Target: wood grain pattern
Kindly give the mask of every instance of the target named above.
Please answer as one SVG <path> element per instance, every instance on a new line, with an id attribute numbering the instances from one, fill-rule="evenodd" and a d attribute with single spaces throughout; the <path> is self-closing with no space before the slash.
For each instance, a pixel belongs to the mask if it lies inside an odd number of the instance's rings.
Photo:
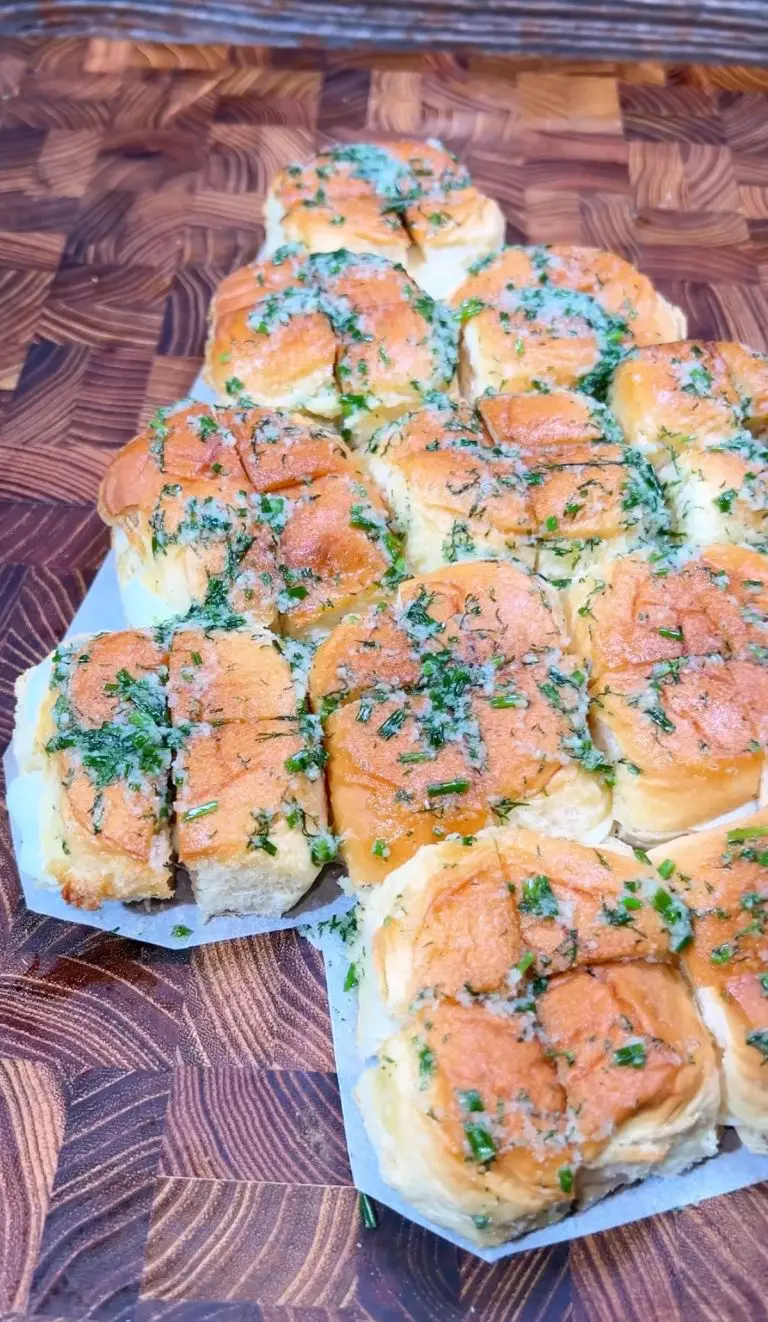
<path id="1" fill-rule="evenodd" d="M 11 1313 L 23 1310 L 27 1305 L 33 1269 L 37 1259 L 63 1132 L 66 1101 L 63 1081 L 55 1069 L 38 1062 L 0 1058 L 0 1311 Z"/>
<path id="2" fill-rule="evenodd" d="M 763 8 L 757 0 L 741 5 L 732 0 L 701 0 L 695 7 L 678 0 L 660 7 L 651 0 L 620 0 L 609 7 L 587 1 L 579 5 L 578 22 L 560 5 L 504 0 L 480 9 L 469 0 L 423 0 L 417 5 L 379 4 L 374 0 L 342 0 L 331 7 L 319 7 L 310 0 L 259 0 L 237 0 L 191 8 L 178 0 L 137 0 L 125 10 L 102 1 L 86 5 L 69 0 L 9 0 L 3 17 L 10 32 L 105 34 L 140 38 L 148 34 L 161 41 L 242 41 L 291 47 L 302 44 L 399 50 L 468 49 L 495 50 L 517 54 L 548 52 L 572 58 L 574 54 L 617 58 L 737 59 L 758 62 L 767 54 Z M 205 68 L 217 66 L 189 62 L 179 55 L 179 67 Z"/>
<path id="3" fill-rule="evenodd" d="M 692 334 L 741 338 L 768 349 L 768 74 L 760 68 L 550 61 L 475 54 L 378 55 L 67 38 L 49 42 L 7 37 L 0 50 L 0 740 L 12 733 L 14 677 L 56 645 L 108 546 L 92 498 L 112 451 L 159 407 L 185 395 L 198 370 L 211 291 L 228 270 L 252 257 L 261 241 L 260 207 L 271 173 L 332 140 L 383 136 L 392 128 L 444 135 L 506 211 L 509 240 L 583 242 L 612 247 L 640 265 L 689 316 Z M 768 1191 L 764 1187 L 489 1267 L 382 1208 L 376 1232 L 362 1230 L 344 1146 L 322 967 L 318 954 L 294 932 L 172 953 L 29 913 L 21 906 L 4 813 L 0 815 L 0 1319 L 120 1322 L 725 1322 L 766 1318 Z"/>
<path id="4" fill-rule="evenodd" d="M 353 1302 L 356 1286 L 356 1262 L 360 1232 L 356 1194 L 354 1189 L 248 1182 L 159 1178 L 146 1252 L 143 1293 L 161 1299 L 218 1299 L 235 1302 L 259 1302 L 340 1309 Z M 184 1241 L 184 1254 L 177 1252 L 180 1239 Z"/>

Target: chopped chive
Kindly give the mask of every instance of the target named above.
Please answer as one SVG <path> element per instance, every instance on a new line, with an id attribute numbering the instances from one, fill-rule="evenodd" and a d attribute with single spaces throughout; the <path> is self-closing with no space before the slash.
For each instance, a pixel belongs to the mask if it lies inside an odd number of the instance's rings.
<path id="1" fill-rule="evenodd" d="M 464 1131 L 471 1154 L 475 1161 L 486 1166 L 496 1157 L 496 1145 L 492 1136 L 486 1126 L 476 1121 L 467 1121 L 464 1125 Z"/>
<path id="2" fill-rule="evenodd" d="M 683 901 L 673 896 L 660 885 L 656 890 L 652 900 L 652 906 L 660 916 L 669 933 L 671 949 L 675 954 L 687 946 L 693 938 L 693 932 L 690 913 Z"/>
<path id="3" fill-rule="evenodd" d="M 671 877 L 675 870 L 675 862 L 667 857 L 657 868 L 658 873 L 664 880 L 668 880 Z"/>
<path id="4" fill-rule="evenodd" d="M 534 961 L 535 955 L 533 951 L 527 949 L 516 966 L 519 973 L 524 974 L 530 968 Z"/>
<path id="5" fill-rule="evenodd" d="M 729 844 L 738 843 L 754 838 L 768 836 L 768 825 L 761 825 L 752 827 L 737 828 L 729 831 L 727 835 L 727 841 Z"/>
<path id="6" fill-rule="evenodd" d="M 645 1067 L 647 1059 L 645 1047 L 642 1042 L 634 1042 L 621 1047 L 614 1051 L 613 1056 L 615 1065 L 637 1069 Z"/>
<path id="7" fill-rule="evenodd" d="M 734 952 L 733 948 L 730 944 L 726 942 L 717 947 L 713 948 L 710 954 L 710 958 L 711 962 L 717 965 L 722 965 L 729 962 L 733 956 Z"/>
<path id="8" fill-rule="evenodd" d="M 360 1214 L 363 1225 L 366 1230 L 373 1230 L 377 1229 L 378 1223 L 377 1215 L 372 1201 L 366 1193 L 359 1192 L 359 1206 Z"/>
<path id="9" fill-rule="evenodd" d="M 494 709 L 524 708 L 528 706 L 528 699 L 524 694 L 513 692 L 499 695 L 490 699 L 489 706 Z"/>
<path id="10" fill-rule="evenodd" d="M 385 859 L 389 856 L 389 847 L 385 839 L 381 838 L 378 838 L 374 840 L 371 851 L 374 856 Z"/>
<path id="11" fill-rule="evenodd" d="M 558 1171 L 558 1179 L 562 1193 L 569 1194 L 573 1191 L 574 1176 L 571 1167 L 567 1166 L 562 1166 Z"/>
<path id="12" fill-rule="evenodd" d="M 194 651 L 190 653 L 192 662 L 196 666 L 201 666 L 203 663 L 201 653 Z"/>
<path id="13" fill-rule="evenodd" d="M 183 813 L 183 821 L 192 821 L 211 814 L 217 811 L 219 805 L 217 800 L 213 800 L 188 810 Z"/>
<path id="14" fill-rule="evenodd" d="M 680 626 L 672 628 L 660 627 L 657 631 L 660 636 L 666 639 L 682 642 L 683 640 L 683 630 Z"/>
<path id="15" fill-rule="evenodd" d="M 333 862 L 337 856 L 339 841 L 331 832 L 326 831 L 312 838 L 310 844 L 310 855 L 313 863 L 321 865 Z"/>
<path id="16" fill-rule="evenodd" d="M 356 965 L 353 961 L 348 968 L 343 986 L 345 992 L 352 990 L 359 985 L 359 978 Z"/>
<path id="17" fill-rule="evenodd" d="M 419 1049 L 419 1069 L 420 1087 L 422 1090 L 426 1088 L 436 1069 L 436 1060 L 434 1052 L 429 1046 L 425 1044 Z"/>
<path id="18" fill-rule="evenodd" d="M 465 779 L 457 778 L 457 779 L 441 782 L 434 783 L 427 786 L 427 793 L 430 798 L 441 797 L 456 794 L 464 794 L 469 788 L 470 782 Z"/>
<path id="19" fill-rule="evenodd" d="M 388 740 L 392 738 L 401 729 L 407 718 L 407 712 L 405 708 L 399 708 L 392 712 L 388 718 L 379 726 L 377 732 L 383 739 Z"/>
<path id="20" fill-rule="evenodd" d="M 647 852 L 640 848 L 637 847 L 633 848 L 633 853 L 636 860 L 646 865 L 651 866 L 651 861 Z"/>
<path id="21" fill-rule="evenodd" d="M 171 936 L 176 939 L 185 939 L 192 935 L 192 929 L 182 924 L 177 924 L 171 930 Z"/>
<path id="22" fill-rule="evenodd" d="M 463 300 L 458 310 L 458 317 L 461 324 L 477 315 L 485 309 L 487 305 L 484 300 L 477 297 L 470 297 Z"/>

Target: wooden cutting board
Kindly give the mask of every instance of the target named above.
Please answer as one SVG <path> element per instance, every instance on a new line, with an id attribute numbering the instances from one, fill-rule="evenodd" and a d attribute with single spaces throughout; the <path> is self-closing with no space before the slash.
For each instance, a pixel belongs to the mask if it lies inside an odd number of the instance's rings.
<path id="1" fill-rule="evenodd" d="M 261 240 L 260 206 L 273 169 L 324 142 L 396 133 L 438 135 L 463 155 L 480 186 L 502 200 L 512 240 L 609 246 L 635 262 L 689 315 L 691 333 L 768 344 L 768 71 L 739 69 L 394 56 L 369 59 L 236 48 L 5 40 L 0 56 L 0 739 L 11 734 L 13 677 L 57 643 L 105 552 L 108 541 L 92 504 L 109 455 L 158 407 L 184 394 L 199 369 L 210 290 L 225 273 L 254 254 Z M 363 1230 L 346 1160 L 321 963 L 315 951 L 292 932 L 174 954 L 24 912 L 5 828 L 0 841 L 0 1316 L 166 1322 L 322 1322 L 326 1320 L 528 1322 L 683 1322 L 767 1318 L 768 1195 L 764 1186 L 600 1236 L 488 1266 L 382 1210 L 377 1231 Z"/>

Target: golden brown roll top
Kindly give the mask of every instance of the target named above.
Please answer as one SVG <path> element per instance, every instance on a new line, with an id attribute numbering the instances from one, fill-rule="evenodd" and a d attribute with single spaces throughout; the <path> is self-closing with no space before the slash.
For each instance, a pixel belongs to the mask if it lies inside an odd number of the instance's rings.
<path id="1" fill-rule="evenodd" d="M 99 498 L 99 514 L 111 528 L 124 609 L 129 622 L 148 626 L 185 614 L 206 602 L 209 612 L 223 622 L 228 613 L 270 625 L 277 615 L 277 555 L 273 528 L 259 519 L 249 498 L 250 486 L 237 449 L 245 430 L 244 413 L 231 409 L 217 410 L 204 405 L 189 404 L 158 411 L 148 428 L 116 454 L 103 480 Z"/>
<path id="2" fill-rule="evenodd" d="M 684 967 L 696 991 L 699 1008 L 720 1049 L 723 1090 L 722 1120 L 736 1126 L 744 1143 L 755 1151 L 768 1151 L 768 1076 L 765 1069 L 768 1047 L 768 811 L 764 810 L 708 831 L 682 837 L 654 850 L 651 858 L 668 877 L 668 885 L 696 913 L 693 942 L 684 949 Z"/>
<path id="3" fill-rule="evenodd" d="M 373 1040 L 380 1022 L 377 991 L 390 1017 L 378 1045 L 378 1063 L 362 1075 L 357 1096 L 386 1178 L 426 1215 L 480 1243 L 497 1243 L 558 1218 L 623 1183 L 653 1172 L 674 1173 L 715 1150 L 719 1086 L 713 1047 L 679 972 L 657 961 L 670 961 L 691 931 L 687 907 L 668 892 L 653 869 L 619 845 L 597 850 L 523 830 L 486 831 L 472 846 L 449 841 L 425 849 L 365 901 L 363 938 L 367 962 L 361 1003 L 362 1035 Z"/>
<path id="4" fill-rule="evenodd" d="M 497 247 L 504 239 L 504 219 L 498 204 L 473 187 L 469 176 L 451 153 L 435 142 L 391 142 L 338 145 L 318 154 L 307 164 L 289 166 L 274 178 L 266 204 L 267 250 L 271 252 L 287 242 L 303 244 L 311 252 L 330 252 L 343 245 L 348 251 L 373 253 L 404 264 L 421 286 L 436 298 L 449 295 L 464 277 L 472 261 Z"/>
<path id="5" fill-rule="evenodd" d="M 447 1000 L 415 1014 L 386 1044 L 378 1064 L 362 1074 L 356 1093 L 368 1132 L 377 1150 L 383 1176 L 425 1216 L 479 1244 L 495 1244 L 564 1217 L 572 1205 L 574 1158 L 569 1144 L 565 1097 L 554 1067 L 529 1029 L 528 1015 L 496 1016 L 481 1004 L 462 1004 Z"/>
<path id="6" fill-rule="evenodd" d="M 510 392 L 568 387 L 601 396 L 626 346 L 677 338 L 685 324 L 682 314 L 657 295 L 649 281 L 622 259 L 596 249 L 540 246 L 506 248 L 477 262 L 452 301 L 463 324 L 460 375 L 463 393 L 473 400 L 489 390 Z"/>
<path id="7" fill-rule="evenodd" d="M 768 389 L 768 358 L 737 343 L 684 341 L 642 348 L 629 355 L 615 371 L 609 399 L 630 441 L 650 455 L 665 483 L 679 530 L 690 540 L 702 545 L 712 542 L 747 542 L 764 548 L 768 543 L 768 449 L 765 441 L 766 401 Z"/>
<path id="8" fill-rule="evenodd" d="M 662 489 L 647 459 L 625 444 L 615 419 L 601 403 L 572 391 L 554 390 L 546 394 L 495 395 L 480 399 L 476 411 L 443 398 L 379 430 L 368 443 L 369 465 L 406 533 L 409 563 L 424 572 L 447 562 L 480 557 L 515 558 L 558 581 L 608 556 L 651 542 L 669 527 Z"/>
<path id="9" fill-rule="evenodd" d="M 401 267 L 374 253 L 355 253 L 345 250 L 314 254 L 291 247 L 279 249 L 273 256 L 227 278 L 214 296 L 204 376 L 222 401 L 248 396 L 256 404 L 297 410 L 341 422 L 347 436 L 362 441 L 379 425 L 420 404 L 428 391 L 450 389 L 456 365 L 457 325 L 451 310 L 422 291 Z"/>
<path id="10" fill-rule="evenodd" d="M 563 649 L 563 621 L 553 595 L 542 581 L 511 565 L 481 563 L 449 567 L 403 584 L 394 603 L 342 624 L 318 649 L 310 683 L 314 709 L 325 716 L 334 819 L 353 884 L 376 882 L 425 844 L 455 832 L 466 836 L 497 820 L 558 823 L 565 834 L 606 832 L 610 819 L 610 797 L 603 780 L 611 771 L 592 745 L 586 726 L 586 675 Z"/>
<path id="11" fill-rule="evenodd" d="M 223 912 L 279 914 L 292 907 L 310 887 L 321 867 L 335 852 L 328 831 L 322 770 L 324 758 L 317 721 L 307 713 L 288 664 L 270 633 L 212 632 L 191 629 L 176 634 L 171 647 L 169 688 L 171 711 L 179 748 L 174 759 L 175 805 L 175 840 L 180 861 L 189 870 L 198 905 L 206 915 Z"/>
<path id="12" fill-rule="evenodd" d="M 448 841 L 420 853 L 366 898 L 366 937 L 381 999 L 392 1014 L 402 1015 L 419 996 L 459 996 L 466 987 L 479 994 L 510 995 L 521 983 L 523 973 L 545 976 L 618 960 L 670 959 L 679 943 L 662 911 L 667 898 L 655 870 L 625 846 L 611 840 L 594 847 L 511 827 L 484 831 L 474 842 Z M 691 926 L 682 907 L 677 924 L 688 933 Z"/>
<path id="13" fill-rule="evenodd" d="M 616 763 L 615 811 L 624 833 L 644 842 L 671 836 L 747 806 L 765 794 L 765 748 L 768 731 L 768 671 L 765 664 L 768 621 L 768 570 L 765 557 L 748 548 L 708 547 L 700 555 L 678 564 L 627 557 L 602 568 L 599 575 L 587 576 L 569 595 L 570 621 L 576 644 L 590 658 L 593 731 L 597 742 Z"/>
<path id="14" fill-rule="evenodd" d="M 279 617 L 283 630 L 294 635 L 332 622 L 350 606 L 394 585 L 404 573 L 400 544 L 389 528 L 387 508 L 360 465 L 337 435 L 302 418 L 263 409 L 191 405 L 164 413 L 116 456 L 102 483 L 99 512 L 112 527 L 125 610 L 132 623 L 157 623 L 191 612 L 191 623 L 275 625 Z"/>
<path id="15" fill-rule="evenodd" d="M 673 1175 L 716 1151 L 720 1093 L 715 1052 L 683 978 L 674 968 L 636 962 L 585 968 L 552 979 L 536 1004 L 543 1038 L 556 1063 L 557 1075 L 564 1089 L 584 1165 L 576 1176 L 580 1205 L 586 1205 L 624 1183 L 652 1174 Z"/>
<path id="16" fill-rule="evenodd" d="M 438 661 L 450 647 L 458 662 L 497 669 L 529 655 L 558 653 L 565 647 L 565 626 L 555 593 L 543 582 L 518 567 L 503 563 L 475 562 L 448 566 L 400 584 L 393 601 L 371 607 L 364 615 L 346 618 L 318 648 L 309 680 L 312 705 L 319 710 L 325 701 L 326 710 L 373 690 L 411 689 L 421 678 L 423 656 Z"/>
<path id="17" fill-rule="evenodd" d="M 509 288 L 526 289 L 550 286 L 587 295 L 597 300 L 607 313 L 627 322 L 633 341 L 640 345 L 678 339 L 685 329 L 685 317 L 679 309 L 671 307 L 654 289 L 650 281 L 629 263 L 617 255 L 600 249 L 567 245 L 537 245 L 532 247 L 510 246 L 475 263 L 470 278 L 457 294 L 457 298 L 476 298 L 493 305 Z"/>
<path id="18" fill-rule="evenodd" d="M 172 742 L 167 700 L 167 654 L 147 632 L 129 631 L 95 636 L 60 645 L 53 656 L 18 679 L 15 745 L 21 774 L 13 787 L 11 810 L 20 822 L 25 844 L 23 862 L 42 885 L 60 889 L 65 900 L 84 909 L 97 909 L 105 899 L 167 898 L 172 892 L 168 814 L 168 784 Z"/>

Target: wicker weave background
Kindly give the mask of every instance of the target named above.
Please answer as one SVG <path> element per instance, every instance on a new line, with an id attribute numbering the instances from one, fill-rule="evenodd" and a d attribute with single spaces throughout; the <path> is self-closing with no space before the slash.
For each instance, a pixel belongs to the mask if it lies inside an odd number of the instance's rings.
<path id="1" fill-rule="evenodd" d="M 258 249 L 263 191 L 274 168 L 330 139 L 405 133 L 440 135 L 465 156 L 479 183 L 502 199 L 512 239 L 602 244 L 629 256 L 689 311 L 693 334 L 735 336 L 768 348 L 768 71 L 642 65 L 560 66 L 444 56 L 366 61 L 244 49 L 6 40 L 0 57 L 0 739 L 11 735 L 13 677 L 57 642 L 107 548 L 92 504 L 109 456 L 154 409 L 185 393 L 199 367 L 207 302 L 215 281 Z M 768 1195 L 763 1187 L 608 1234 L 487 1266 L 385 1212 L 375 1233 L 362 1231 L 346 1160 L 320 961 L 293 933 L 174 955 L 30 915 L 21 905 L 5 832 L 0 863 L 0 1320 L 13 1316 L 136 1322 L 358 1322 L 455 1322 L 635 1322 L 718 1322 L 768 1318 Z"/>

